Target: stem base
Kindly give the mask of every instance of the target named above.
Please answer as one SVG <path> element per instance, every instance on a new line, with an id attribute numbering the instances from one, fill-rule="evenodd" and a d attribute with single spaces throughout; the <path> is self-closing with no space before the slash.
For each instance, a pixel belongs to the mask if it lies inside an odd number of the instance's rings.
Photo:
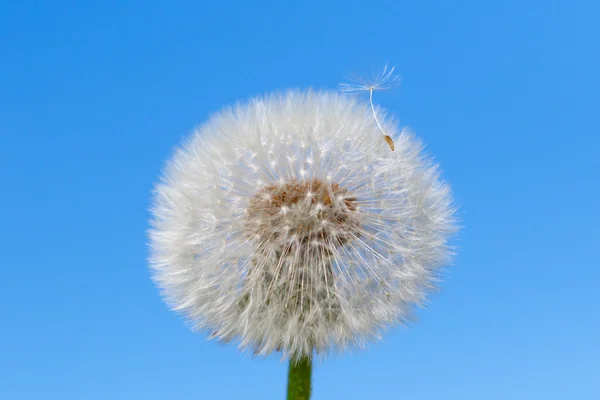
<path id="1" fill-rule="evenodd" d="M 311 392 L 311 383 L 312 361 L 310 357 L 303 357 L 298 360 L 290 359 L 289 364 L 288 381 L 287 396 L 287 400 L 309 400 Z"/>

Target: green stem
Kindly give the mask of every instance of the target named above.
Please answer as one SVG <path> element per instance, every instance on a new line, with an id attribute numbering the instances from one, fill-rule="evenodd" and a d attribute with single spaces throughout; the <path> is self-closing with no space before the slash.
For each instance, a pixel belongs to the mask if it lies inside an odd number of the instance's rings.
<path id="1" fill-rule="evenodd" d="M 311 373 L 312 367 L 311 362 L 311 358 L 307 357 L 303 357 L 298 360 L 290 359 L 289 364 L 287 400 L 309 400 L 311 391 Z"/>

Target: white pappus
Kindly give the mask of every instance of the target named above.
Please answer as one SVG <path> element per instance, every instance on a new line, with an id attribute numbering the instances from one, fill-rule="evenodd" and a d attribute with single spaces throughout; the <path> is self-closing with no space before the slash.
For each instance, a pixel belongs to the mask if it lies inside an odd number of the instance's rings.
<path id="1" fill-rule="evenodd" d="M 196 329 L 208 329 L 212 336 L 224 341 L 237 340 L 241 348 L 263 355 L 277 351 L 294 358 L 343 349 L 377 339 L 383 328 L 408 321 L 415 305 L 421 305 L 434 285 L 440 268 L 449 261 L 450 252 L 447 241 L 455 227 L 450 189 L 439 177 L 437 166 L 424 154 L 422 145 L 413 135 L 400 129 L 380 112 L 377 122 L 369 103 L 333 92 L 308 90 L 271 94 L 213 115 L 174 154 L 155 189 L 150 238 L 152 275 L 170 306 L 185 316 Z M 381 130 L 394 139 L 394 152 L 381 137 Z"/>

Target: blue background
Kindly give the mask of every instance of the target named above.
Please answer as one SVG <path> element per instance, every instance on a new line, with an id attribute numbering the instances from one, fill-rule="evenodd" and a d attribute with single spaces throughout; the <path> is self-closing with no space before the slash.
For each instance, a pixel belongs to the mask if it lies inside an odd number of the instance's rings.
<path id="1" fill-rule="evenodd" d="M 0 15 L 0 399 L 284 399 L 287 366 L 277 358 L 255 359 L 193 333 L 163 304 L 148 275 L 146 237 L 150 191 L 173 147 L 212 112 L 223 106 L 267 91 L 296 87 L 333 88 L 347 74 L 392 62 L 403 77 L 400 88 L 374 97 L 424 139 L 453 186 L 463 228 L 454 243 L 461 248 L 454 266 L 416 325 L 389 331 L 381 343 L 316 364 L 314 372 L 314 399 L 600 399 L 600 264 L 598 260 L 600 213 L 599 29 L 594 26 L 600 9 L 593 1 L 367 1 L 237 2 L 215 1 L 1 1 Z"/>

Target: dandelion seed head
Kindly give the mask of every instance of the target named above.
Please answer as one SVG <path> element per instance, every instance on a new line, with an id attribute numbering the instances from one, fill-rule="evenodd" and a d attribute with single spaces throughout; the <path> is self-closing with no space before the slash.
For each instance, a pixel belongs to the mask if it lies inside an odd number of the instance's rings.
<path id="1" fill-rule="evenodd" d="M 208 329 L 211 337 L 226 342 L 236 340 L 240 347 L 265 356 L 278 350 L 291 357 L 323 354 L 376 340 L 386 327 L 407 322 L 414 307 L 422 304 L 437 279 L 440 268 L 449 262 L 448 236 L 454 231 L 453 207 L 449 187 L 440 180 L 437 168 L 424 154 L 419 140 L 386 120 L 374 121 L 369 104 L 331 92 L 292 91 L 258 98 L 216 114 L 175 152 L 155 190 L 151 232 L 151 263 L 154 278 L 169 305 L 187 318 L 195 329 Z M 396 142 L 393 153 L 381 138 L 380 124 Z"/>

